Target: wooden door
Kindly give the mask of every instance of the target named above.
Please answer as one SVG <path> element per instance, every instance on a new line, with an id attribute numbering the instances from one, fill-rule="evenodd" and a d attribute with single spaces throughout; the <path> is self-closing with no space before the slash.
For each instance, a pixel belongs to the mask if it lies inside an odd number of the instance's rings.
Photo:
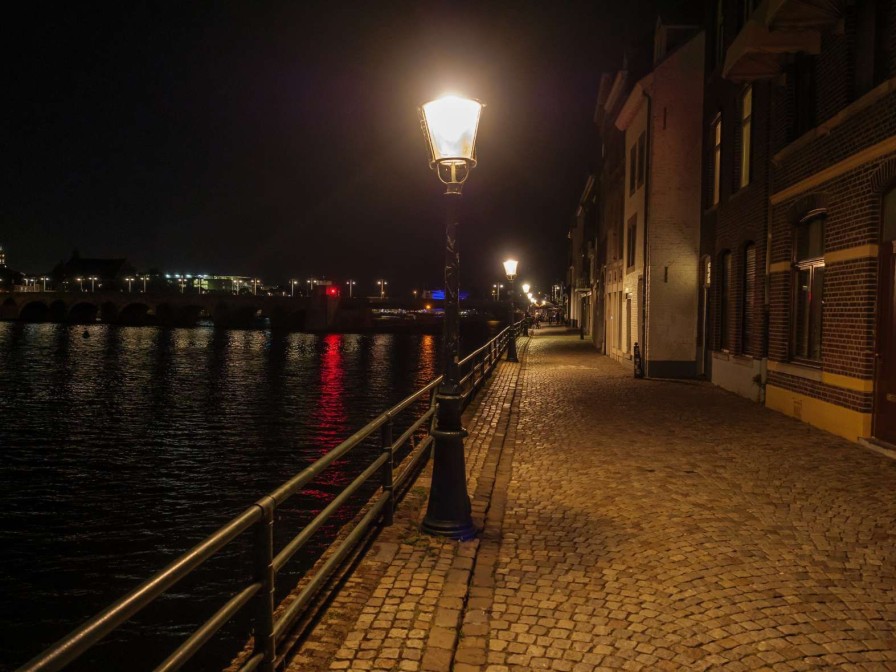
<path id="1" fill-rule="evenodd" d="M 878 314 L 876 354 L 874 412 L 874 437 L 892 444 L 896 444 L 896 189 L 892 189 L 885 197 L 883 203 L 882 237 L 879 255 Z"/>

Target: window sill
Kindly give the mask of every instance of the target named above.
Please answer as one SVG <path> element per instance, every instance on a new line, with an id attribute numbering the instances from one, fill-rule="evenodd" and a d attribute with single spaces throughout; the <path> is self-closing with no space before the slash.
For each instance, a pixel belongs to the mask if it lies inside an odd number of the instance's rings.
<path id="1" fill-rule="evenodd" d="M 822 367 L 820 363 L 816 363 L 799 361 L 781 362 L 770 360 L 768 362 L 768 370 L 817 382 L 822 382 Z"/>

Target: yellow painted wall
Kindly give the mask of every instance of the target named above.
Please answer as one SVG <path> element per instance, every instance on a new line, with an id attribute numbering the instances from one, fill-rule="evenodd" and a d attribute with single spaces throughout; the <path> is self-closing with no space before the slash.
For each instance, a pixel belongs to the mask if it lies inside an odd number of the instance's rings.
<path id="1" fill-rule="evenodd" d="M 844 408 L 835 404 L 804 395 L 771 385 L 766 387 L 766 406 L 772 409 L 852 441 L 871 435 L 872 417 L 870 413 L 862 413 Z"/>

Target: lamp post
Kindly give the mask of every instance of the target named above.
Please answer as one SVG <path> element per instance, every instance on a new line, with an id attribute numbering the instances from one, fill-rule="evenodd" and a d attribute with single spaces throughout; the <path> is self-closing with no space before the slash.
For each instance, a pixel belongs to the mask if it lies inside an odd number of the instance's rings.
<path id="1" fill-rule="evenodd" d="M 513 259 L 509 259 L 503 262 L 505 273 L 510 283 L 510 300 L 509 304 L 510 312 L 510 316 L 509 323 L 511 331 L 510 339 L 507 356 L 507 361 L 514 362 L 518 361 L 516 345 L 516 334 L 514 324 L 515 317 L 514 302 L 514 281 L 517 271 L 518 261 Z"/>
<path id="2" fill-rule="evenodd" d="M 353 287 L 356 283 L 357 282 L 353 280 L 349 280 L 345 282 L 347 283 L 346 284 L 349 288 L 349 298 L 353 298 Z"/>
<path id="3" fill-rule="evenodd" d="M 147 290 L 147 282 L 149 278 L 149 275 L 145 274 L 141 277 L 143 284 L 143 293 L 145 294 Z"/>
<path id="4" fill-rule="evenodd" d="M 128 293 L 131 293 L 132 289 L 132 283 L 134 279 L 134 277 L 129 276 L 124 279 L 127 281 L 128 285 Z"/>
<path id="5" fill-rule="evenodd" d="M 528 326 L 529 320 L 527 315 L 527 319 L 523 323 L 523 337 L 529 337 Z M 522 288 L 524 293 L 529 294 L 531 286 L 529 283 L 523 283 Z"/>
<path id="6" fill-rule="evenodd" d="M 482 106 L 479 102 L 454 96 L 446 96 L 422 106 L 420 110 L 421 125 L 430 151 L 430 166 L 445 185 L 446 221 L 443 360 L 443 379 L 437 391 L 437 428 L 433 431 L 434 447 L 432 483 L 427 510 L 422 526 L 424 532 L 456 539 L 469 539 L 477 532 L 471 517 L 470 501 L 466 489 L 466 477 L 463 439 L 467 434 L 461 423 L 462 392 L 459 380 L 459 258 L 456 244 L 457 208 L 463 184 L 476 164 L 475 143 Z"/>
<path id="7" fill-rule="evenodd" d="M 385 298 L 385 289 L 388 281 L 382 279 L 377 281 L 377 285 L 379 286 L 380 292 L 380 298 L 381 300 Z"/>
<path id="8" fill-rule="evenodd" d="M 496 301 L 500 301 L 500 292 L 503 287 L 503 283 L 497 283 L 493 285 L 493 297 L 494 295 Z"/>
<path id="9" fill-rule="evenodd" d="M 88 278 L 91 282 L 91 292 L 95 292 L 95 283 L 98 278 L 95 276 L 91 276 Z"/>
<path id="10" fill-rule="evenodd" d="M 83 286 L 83 277 L 76 277 L 75 279 L 79 284 L 79 291 L 82 292 L 84 291 Z"/>

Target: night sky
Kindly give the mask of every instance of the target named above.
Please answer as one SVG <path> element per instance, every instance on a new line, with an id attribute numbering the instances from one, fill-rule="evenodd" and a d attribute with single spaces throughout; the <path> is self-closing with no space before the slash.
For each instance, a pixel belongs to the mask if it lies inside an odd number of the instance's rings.
<path id="1" fill-rule="evenodd" d="M 460 233 L 462 286 L 475 291 L 501 279 L 500 261 L 510 254 L 520 259 L 520 278 L 545 288 L 563 277 L 566 260 L 566 232 L 596 151 L 592 118 L 601 73 L 620 66 L 626 38 L 649 34 L 656 17 L 655 1 L 628 2 L 404 3 L 128 3 L 31 3 L 4 26 L 5 80 L 0 240 L 13 269 L 42 274 L 77 248 L 83 257 L 127 257 L 141 271 L 255 275 L 269 282 L 323 275 L 334 280 L 357 279 L 359 293 L 374 294 L 376 278 L 386 278 L 393 294 L 441 286 L 444 236 L 440 184 L 429 168 L 415 108 L 447 91 L 477 98 L 486 103 L 477 146 L 479 165 L 465 185 Z"/>

